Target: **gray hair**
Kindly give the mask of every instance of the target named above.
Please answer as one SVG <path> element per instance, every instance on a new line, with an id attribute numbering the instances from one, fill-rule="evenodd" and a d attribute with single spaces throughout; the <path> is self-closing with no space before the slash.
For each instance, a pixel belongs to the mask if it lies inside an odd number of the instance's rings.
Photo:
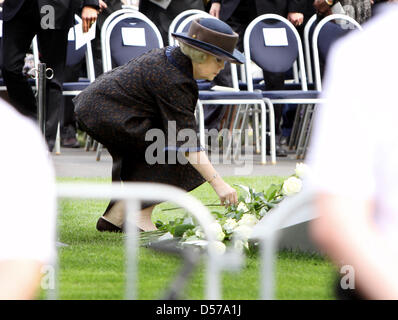
<path id="1" fill-rule="evenodd" d="M 192 62 L 199 63 L 199 64 L 204 62 L 207 58 L 208 54 L 197 49 L 180 41 L 179 43 L 180 47 L 182 53 L 191 59 Z"/>

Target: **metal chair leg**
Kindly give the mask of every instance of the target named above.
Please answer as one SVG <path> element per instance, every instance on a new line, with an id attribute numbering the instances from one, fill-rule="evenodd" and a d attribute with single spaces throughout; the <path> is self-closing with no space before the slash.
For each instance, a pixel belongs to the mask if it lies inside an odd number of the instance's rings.
<path id="1" fill-rule="evenodd" d="M 232 131 L 225 153 L 228 159 L 231 154 L 232 145 L 234 140 L 234 136 L 237 126 L 239 119 L 240 121 L 241 113 L 241 105 L 238 105 L 234 120 L 233 122 Z"/>
<path id="2" fill-rule="evenodd" d="M 91 145 L 92 139 L 88 134 L 86 139 L 85 146 L 85 151 L 89 151 Z"/>
<path id="3" fill-rule="evenodd" d="M 314 105 L 312 106 L 311 107 L 311 116 L 309 120 L 309 124 L 303 147 L 303 151 L 300 158 L 303 160 L 305 157 L 307 151 L 311 136 L 312 129 L 313 127 L 315 110 L 316 106 Z"/>
<path id="4" fill-rule="evenodd" d="M 100 161 L 102 151 L 103 147 L 104 146 L 100 143 L 98 143 L 96 157 L 96 161 Z"/>
<path id="5" fill-rule="evenodd" d="M 298 105 L 296 110 L 295 117 L 293 124 L 291 133 L 288 146 L 290 151 L 294 149 L 295 141 L 297 135 L 299 131 L 300 120 L 300 116 L 302 108 L 302 105 Z"/>
<path id="6" fill-rule="evenodd" d="M 309 125 L 309 121 L 311 113 L 311 105 L 307 105 L 305 111 L 303 122 L 303 125 L 301 130 L 299 139 L 297 147 L 296 156 L 297 159 L 300 159 L 302 153 L 305 140 L 305 137 L 307 133 Z"/>
<path id="7" fill-rule="evenodd" d="M 55 142 L 55 154 L 59 155 L 60 153 L 61 155 L 61 141 L 60 126 L 60 122 L 58 122 L 57 128 L 57 132 Z"/>
<path id="8" fill-rule="evenodd" d="M 254 123 L 254 129 L 256 153 L 259 154 L 260 152 L 259 132 L 259 124 L 258 111 L 259 113 L 258 107 L 256 104 L 253 109 Z"/>
<path id="9" fill-rule="evenodd" d="M 246 105 L 242 120 L 241 126 L 237 133 L 237 139 L 235 144 L 236 148 L 233 151 L 233 159 L 237 161 L 238 153 L 241 152 L 242 138 L 242 131 L 244 131 L 248 123 L 248 118 L 249 105 Z"/>

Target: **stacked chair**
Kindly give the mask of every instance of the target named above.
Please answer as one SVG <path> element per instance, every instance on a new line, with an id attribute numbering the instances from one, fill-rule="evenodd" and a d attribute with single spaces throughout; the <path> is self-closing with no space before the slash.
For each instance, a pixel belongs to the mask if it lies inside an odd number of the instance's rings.
<path id="1" fill-rule="evenodd" d="M 337 40 L 354 30 L 363 30 L 357 21 L 346 15 L 335 14 L 326 17 L 317 23 L 317 18 L 315 14 L 307 23 L 304 30 L 304 45 L 306 61 L 306 68 L 308 76 L 308 85 L 314 88 L 318 93 L 322 91 L 321 61 L 325 64 L 328 55 L 332 46 Z M 297 148 L 297 158 L 303 159 L 309 143 L 309 138 L 313 123 L 313 115 L 315 110 L 315 106 L 311 105 L 307 107 L 299 105 L 297 109 L 296 116 L 293 126 L 292 133 L 289 143 L 289 148 L 293 149 Z"/>
<path id="2" fill-rule="evenodd" d="M 233 88 L 227 88 L 223 91 L 212 91 L 208 82 L 198 82 L 199 92 L 199 97 L 197 105 L 197 119 L 199 126 L 199 133 L 201 145 L 205 147 L 205 131 L 203 105 L 208 104 L 224 106 L 238 105 L 238 109 L 237 116 L 234 120 L 233 131 L 237 131 L 241 133 L 246 123 L 246 118 L 254 107 L 260 106 L 261 114 L 261 156 L 261 163 L 266 165 L 266 136 L 268 133 L 271 137 L 271 163 L 276 164 L 275 139 L 275 135 L 272 129 L 267 133 L 265 129 L 266 115 L 266 105 L 262 98 L 261 94 L 239 89 L 236 65 L 231 64 L 231 69 Z M 191 22 L 196 19 L 206 17 L 215 18 L 205 13 L 199 13 L 201 14 L 189 15 L 180 24 L 175 32 L 186 32 L 189 28 Z M 232 151 L 233 139 L 233 135 L 228 144 L 226 152 L 227 156 Z M 238 130 L 238 116 L 243 113 L 242 125 Z M 242 137 L 240 133 L 236 138 L 239 144 Z M 234 153 L 234 159 L 237 155 L 239 148 L 235 148 Z M 270 124 L 273 120 L 271 112 Z"/>

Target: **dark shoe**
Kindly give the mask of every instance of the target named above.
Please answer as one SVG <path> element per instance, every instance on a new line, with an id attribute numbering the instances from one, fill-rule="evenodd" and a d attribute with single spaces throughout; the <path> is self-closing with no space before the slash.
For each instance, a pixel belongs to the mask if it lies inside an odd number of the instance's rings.
<path id="1" fill-rule="evenodd" d="M 100 217 L 97 222 L 96 229 L 101 232 L 108 232 L 125 233 L 125 228 L 123 224 L 122 228 L 118 227 L 115 225 L 104 219 L 102 218 L 104 217 Z M 139 233 L 140 232 L 144 232 L 145 231 L 137 227 Z"/>
<path id="2" fill-rule="evenodd" d="M 97 222 L 97 223 L 96 227 L 98 231 L 102 232 L 106 231 L 111 232 L 116 232 L 120 233 L 123 232 L 122 228 L 116 226 L 106 220 L 101 217 L 100 217 Z"/>
<path id="3" fill-rule="evenodd" d="M 80 144 L 77 140 L 76 138 L 64 138 L 66 139 L 62 139 L 61 144 L 62 147 L 69 148 L 80 148 Z"/>

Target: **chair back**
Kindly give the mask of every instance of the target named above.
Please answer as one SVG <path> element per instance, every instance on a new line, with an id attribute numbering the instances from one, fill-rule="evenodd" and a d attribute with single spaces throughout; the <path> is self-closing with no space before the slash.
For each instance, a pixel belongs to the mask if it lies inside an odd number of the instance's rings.
<path id="1" fill-rule="evenodd" d="M 308 21 L 305 26 L 304 29 L 304 48 L 305 58 L 307 77 L 308 84 L 312 84 L 314 82 L 313 67 L 313 60 L 311 46 L 311 41 L 316 24 L 317 16 L 317 14 L 314 14 Z"/>
<path id="2" fill-rule="evenodd" d="M 3 53 L 2 45 L 3 29 L 3 15 L 2 8 L 0 8 L 0 39 L 0 68 L 2 68 L 3 64 L 3 56 L 2 51 Z"/>
<path id="3" fill-rule="evenodd" d="M 79 16 L 75 15 L 75 26 L 71 27 L 68 34 L 68 39 L 66 59 L 66 67 L 71 67 L 81 63 L 83 59 L 86 59 L 87 75 L 88 78 L 92 83 L 95 79 L 94 66 L 92 50 L 91 41 L 89 41 L 82 46 L 76 50 L 76 28 L 80 28 L 82 21 Z"/>
<path id="4" fill-rule="evenodd" d="M 152 21 L 141 13 L 137 12 L 129 12 L 115 17 L 109 24 L 104 32 L 102 57 L 104 61 L 104 72 L 111 70 L 113 68 L 124 64 L 133 58 L 137 57 L 155 48 L 163 48 L 163 41 L 159 31 Z"/>
<path id="5" fill-rule="evenodd" d="M 121 14 L 129 13 L 133 13 L 140 14 L 144 16 L 144 14 L 143 14 L 131 7 L 126 6 L 121 9 L 115 11 L 106 18 L 102 26 L 101 31 L 101 36 L 100 34 L 101 40 L 101 52 L 105 52 L 105 34 L 108 27 L 111 22 L 117 17 L 123 15 Z M 103 69 L 104 71 L 108 69 L 106 67 L 106 63 L 105 59 L 102 59 Z"/>
<path id="6" fill-rule="evenodd" d="M 281 16 L 274 14 L 264 14 L 254 19 L 248 26 L 245 32 L 244 39 L 244 51 L 246 58 L 246 73 L 248 85 L 248 89 L 252 92 L 253 88 L 251 66 L 251 61 L 255 62 L 261 68 L 269 72 L 276 72 L 280 73 L 285 72 L 292 68 L 296 60 L 298 60 L 298 71 L 300 74 L 301 86 L 303 90 L 307 90 L 306 77 L 301 39 L 295 27 L 286 19 Z"/>
<path id="7" fill-rule="evenodd" d="M 218 19 L 205 12 L 202 12 L 202 13 L 191 15 L 188 17 L 187 17 L 181 22 L 176 30 L 176 32 L 180 33 L 183 32 L 188 32 L 190 26 L 193 20 L 196 20 L 202 18 L 209 18 Z"/>
<path id="8" fill-rule="evenodd" d="M 170 24 L 168 31 L 168 37 L 169 45 L 171 45 L 171 46 L 175 44 L 175 40 L 172 35 L 172 33 L 176 32 L 180 24 L 188 17 L 197 14 L 203 14 L 207 12 L 197 9 L 190 9 L 182 12 L 175 17 Z"/>
<path id="9" fill-rule="evenodd" d="M 320 62 L 325 62 L 332 46 L 336 41 L 344 36 L 352 30 L 362 30 L 362 28 L 358 22 L 349 16 L 341 14 L 334 14 L 326 17 L 319 22 L 314 29 L 312 40 L 312 45 L 315 80 L 315 87 L 318 92 L 322 90 Z M 339 23 L 335 23 L 331 21 L 339 21 Z"/>

